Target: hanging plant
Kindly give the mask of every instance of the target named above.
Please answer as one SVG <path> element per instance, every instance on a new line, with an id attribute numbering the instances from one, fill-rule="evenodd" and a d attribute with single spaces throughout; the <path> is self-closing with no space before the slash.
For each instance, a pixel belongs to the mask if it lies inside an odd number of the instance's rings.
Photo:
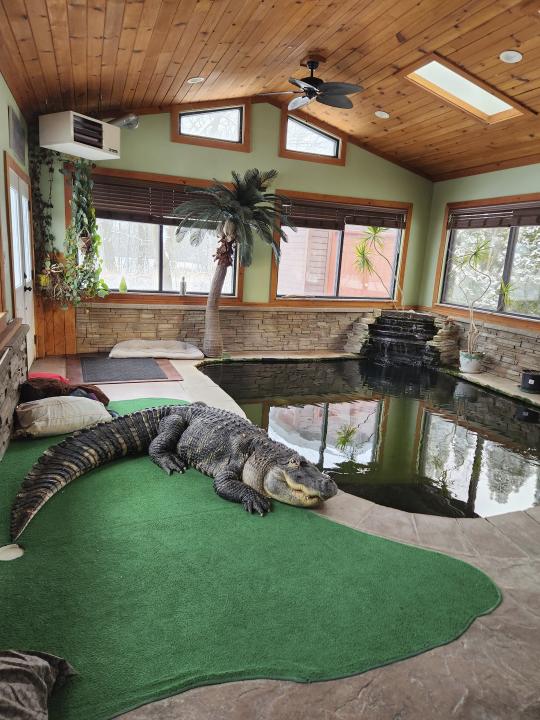
<path id="1" fill-rule="evenodd" d="M 93 182 L 91 177 L 92 163 L 84 159 L 70 159 L 55 153 L 53 157 L 35 150 L 35 167 L 34 171 L 38 212 L 34 221 L 34 236 L 37 240 L 36 245 L 36 265 L 41 269 L 38 275 L 38 286 L 42 294 L 48 299 L 63 306 L 76 305 L 83 300 L 93 297 L 105 297 L 108 293 L 108 287 L 101 277 L 102 263 L 99 251 L 101 240 L 98 232 L 92 193 Z M 62 160 L 60 172 L 72 178 L 71 223 L 66 230 L 63 255 L 55 248 L 55 239 L 51 229 L 52 221 L 52 207 L 51 196 L 55 165 Z M 49 184 L 47 197 L 42 196 L 39 180 L 42 176 L 43 161 L 48 171 Z"/>
<path id="2" fill-rule="evenodd" d="M 34 257 L 36 268 L 43 268 L 47 257 L 55 256 L 58 252 L 55 246 L 55 239 L 52 229 L 52 192 L 55 170 L 60 164 L 63 158 L 60 154 L 52 150 L 39 146 L 37 123 L 29 126 L 29 173 L 31 185 L 33 235 L 34 249 Z"/>

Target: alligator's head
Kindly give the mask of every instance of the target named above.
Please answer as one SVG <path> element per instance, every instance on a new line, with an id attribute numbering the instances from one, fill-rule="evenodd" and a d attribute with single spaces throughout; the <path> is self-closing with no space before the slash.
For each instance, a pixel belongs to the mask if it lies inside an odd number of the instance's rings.
<path id="1" fill-rule="evenodd" d="M 334 481 L 327 475 L 323 473 L 314 465 L 298 454 L 293 454 L 287 461 L 271 466 L 264 476 L 263 481 L 263 493 L 278 501 L 296 506 L 311 507 L 336 495 L 338 488 Z"/>

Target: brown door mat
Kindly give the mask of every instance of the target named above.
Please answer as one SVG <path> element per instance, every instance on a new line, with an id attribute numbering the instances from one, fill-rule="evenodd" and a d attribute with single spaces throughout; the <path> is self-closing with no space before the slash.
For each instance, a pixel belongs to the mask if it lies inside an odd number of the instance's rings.
<path id="1" fill-rule="evenodd" d="M 182 377 L 168 359 L 156 358 L 109 358 L 107 353 L 92 354 L 68 355 L 66 361 L 66 373 L 69 380 L 74 384 L 78 383 L 109 384 L 147 382 L 181 381 Z"/>

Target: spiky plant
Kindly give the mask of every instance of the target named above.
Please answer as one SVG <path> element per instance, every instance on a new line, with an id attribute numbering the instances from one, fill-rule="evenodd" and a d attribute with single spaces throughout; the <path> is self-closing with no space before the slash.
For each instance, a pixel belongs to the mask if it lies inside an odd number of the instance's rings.
<path id="1" fill-rule="evenodd" d="M 384 241 L 381 235 L 385 232 L 385 227 L 368 226 L 364 236 L 358 243 L 355 248 L 355 265 L 358 271 L 370 275 L 375 275 L 390 297 L 392 293 L 391 288 L 385 282 L 380 274 L 377 270 L 373 261 L 374 254 L 383 259 L 393 275 L 394 268 L 384 253 Z M 402 289 L 396 272 L 395 281 L 398 297 L 402 298 Z M 393 302 L 394 307 L 397 304 Z"/>
<path id="2" fill-rule="evenodd" d="M 213 185 L 207 188 L 187 188 L 196 197 L 183 203 L 173 211 L 181 220 L 176 232 L 177 239 L 181 240 L 188 236 L 192 245 L 199 245 L 209 230 L 214 230 L 219 238 L 214 258 L 216 265 L 207 300 L 203 351 L 207 357 L 221 357 L 223 350 L 219 319 L 219 302 L 227 270 L 233 264 L 236 251 L 241 266 L 249 266 L 252 261 L 254 240 L 257 235 L 272 247 L 275 257 L 279 261 L 279 245 L 276 241 L 276 235 L 287 241 L 283 227 L 292 227 L 283 208 L 288 202 L 287 198 L 267 191 L 270 184 L 277 176 L 277 170 L 262 171 L 252 168 L 242 175 L 232 171 L 233 180 L 230 187 L 215 180 Z"/>

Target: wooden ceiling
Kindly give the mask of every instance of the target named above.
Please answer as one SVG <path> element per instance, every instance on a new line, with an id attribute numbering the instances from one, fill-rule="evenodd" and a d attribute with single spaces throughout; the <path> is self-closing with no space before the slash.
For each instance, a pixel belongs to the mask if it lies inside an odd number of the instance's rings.
<path id="1" fill-rule="evenodd" d="M 26 117 L 69 108 L 90 114 L 131 109 L 165 108 L 178 103 L 243 97 L 288 88 L 288 76 L 303 77 L 308 73 L 298 62 L 312 51 L 328 58 L 316 74 L 325 80 L 361 83 L 366 91 L 353 97 L 354 109 L 345 111 L 313 103 L 306 111 L 350 135 L 360 145 L 436 180 L 540 161 L 540 117 L 533 115 L 488 126 L 405 80 L 398 72 L 425 54 L 436 52 L 534 110 L 540 113 L 540 3 L 535 0 L 79 0 L 0 0 L 0 69 Z M 517 48 L 524 56 L 522 63 L 507 66 L 498 59 L 500 51 Z M 185 83 L 192 76 L 206 76 L 204 84 L 193 86 Z M 374 118 L 376 108 L 392 113 L 389 121 Z M 283 102 L 290 96 L 273 96 Z"/>

